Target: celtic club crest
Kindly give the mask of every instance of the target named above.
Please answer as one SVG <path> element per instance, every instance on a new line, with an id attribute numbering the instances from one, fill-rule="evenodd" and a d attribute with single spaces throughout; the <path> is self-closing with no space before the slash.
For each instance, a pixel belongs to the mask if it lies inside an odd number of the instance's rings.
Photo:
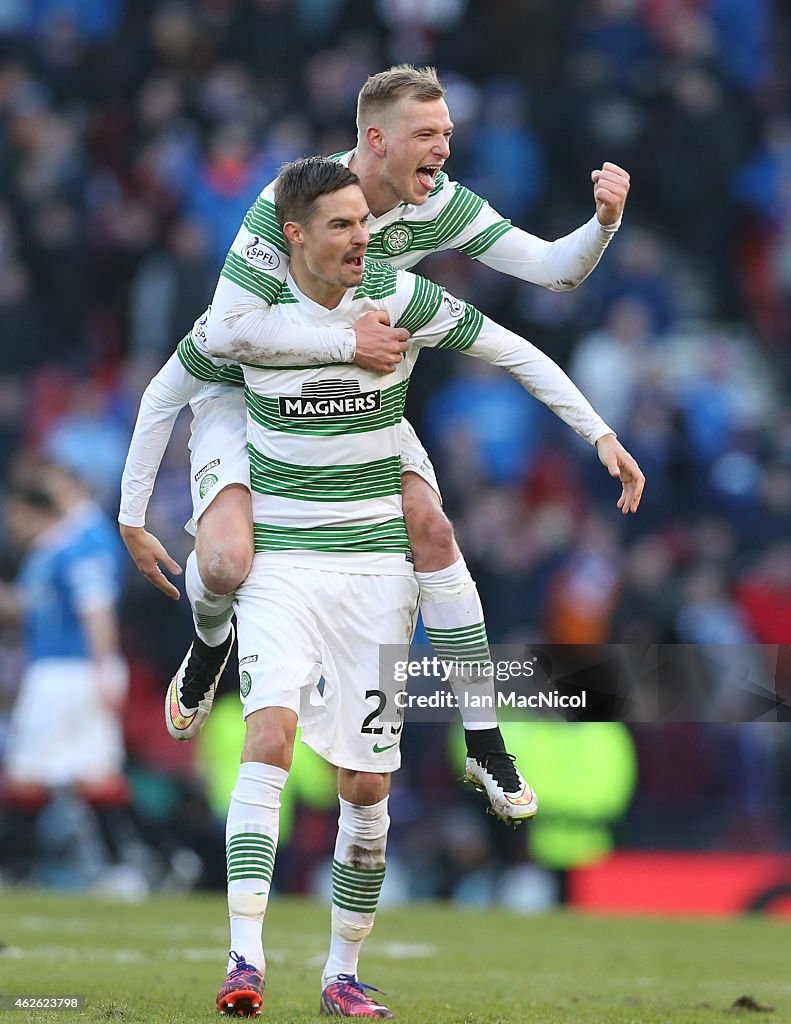
<path id="1" fill-rule="evenodd" d="M 388 255 L 400 255 L 409 249 L 413 241 L 414 236 L 414 232 L 411 226 L 405 222 L 399 221 L 387 227 L 382 234 L 382 244 L 383 248 Z"/>
<path id="2" fill-rule="evenodd" d="M 208 472 L 201 480 L 199 486 L 199 492 L 200 498 L 205 497 L 209 490 L 218 483 L 218 477 Z"/>

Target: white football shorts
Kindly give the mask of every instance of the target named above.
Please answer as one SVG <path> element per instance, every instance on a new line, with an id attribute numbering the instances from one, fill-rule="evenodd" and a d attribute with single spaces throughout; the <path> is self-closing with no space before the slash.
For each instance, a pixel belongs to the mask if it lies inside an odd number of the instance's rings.
<path id="1" fill-rule="evenodd" d="M 265 707 L 286 707 L 298 714 L 303 741 L 332 765 L 358 771 L 393 772 L 400 766 L 401 722 L 389 708 L 389 723 L 380 719 L 386 698 L 379 681 L 381 645 L 400 645 L 406 654 L 414 631 L 418 601 L 418 586 L 413 575 L 374 575 L 348 573 L 287 564 L 264 553 L 255 556 L 251 572 L 237 593 L 235 604 L 238 632 L 240 691 L 245 717 Z"/>
<path id="2" fill-rule="evenodd" d="M 72 785 L 81 782 L 96 782 L 122 773 L 124 761 L 124 748 L 120 715 L 107 709 L 100 699 L 91 661 L 84 659 L 50 658 L 33 662 L 25 672 L 11 716 L 5 765 L 6 773 L 15 781 L 36 783 L 48 787 Z"/>
<path id="3" fill-rule="evenodd" d="M 231 484 L 240 484 L 250 490 L 250 474 L 247 444 L 246 410 L 243 389 L 235 387 L 216 388 L 216 394 L 198 405 L 193 416 L 189 446 L 190 452 L 190 482 L 193 510 L 192 518 L 184 527 L 194 536 L 200 516 L 223 489 Z"/>
<path id="4" fill-rule="evenodd" d="M 434 469 L 427 452 L 420 441 L 414 429 L 407 419 L 401 419 L 400 446 L 401 473 L 414 472 L 424 479 L 434 490 L 441 499 L 441 494 Z"/>

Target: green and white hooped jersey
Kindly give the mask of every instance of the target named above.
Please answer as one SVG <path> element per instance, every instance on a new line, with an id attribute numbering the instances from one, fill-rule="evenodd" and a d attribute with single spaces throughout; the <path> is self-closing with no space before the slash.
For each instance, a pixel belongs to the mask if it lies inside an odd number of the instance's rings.
<path id="1" fill-rule="evenodd" d="M 367 255 L 370 259 L 383 260 L 400 269 L 409 269 L 432 252 L 455 249 L 476 260 L 512 228 L 512 224 L 493 210 L 486 201 L 467 188 L 448 179 L 444 172 L 439 172 L 436 186 L 422 206 L 403 204 L 370 222 L 370 239 Z M 289 259 L 285 239 L 275 217 L 273 182 L 265 187 L 247 214 L 225 261 L 221 275 L 267 303 L 273 303 L 288 271 Z M 332 157 L 347 166 L 354 154 L 352 150 Z"/>
<path id="2" fill-rule="evenodd" d="M 477 340 L 485 321 L 479 310 L 450 296 L 442 287 L 381 262 L 366 260 L 364 277 L 357 289 L 349 289 L 337 308 L 329 310 L 301 294 L 291 278 L 281 287 L 269 315 L 281 317 L 293 324 L 309 326 L 347 326 L 370 310 L 386 310 L 392 323 L 411 331 L 411 345 L 398 369 L 385 377 L 350 364 L 270 368 L 243 365 L 247 414 L 256 552 L 301 553 L 299 563 L 354 572 L 411 575 L 412 567 L 401 502 L 400 429 L 410 374 L 422 346 L 466 350 Z M 187 370 L 202 381 L 238 383 L 239 367 L 222 365 L 202 355 L 190 334 L 179 344 L 178 355 Z"/>

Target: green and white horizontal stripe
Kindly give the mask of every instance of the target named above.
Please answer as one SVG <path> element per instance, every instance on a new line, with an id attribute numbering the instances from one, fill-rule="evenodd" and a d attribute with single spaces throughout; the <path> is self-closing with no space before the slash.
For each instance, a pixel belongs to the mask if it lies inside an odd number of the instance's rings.
<path id="1" fill-rule="evenodd" d="M 405 523 L 402 516 L 380 522 L 349 525 L 332 525 L 308 527 L 297 527 L 254 522 L 255 552 L 298 550 L 341 553 L 371 552 L 376 553 L 403 554 L 409 549 L 409 543 Z"/>
<path id="2" fill-rule="evenodd" d="M 278 293 L 275 304 L 290 304 L 297 303 L 298 300 L 286 282 L 284 281 Z"/>
<path id="3" fill-rule="evenodd" d="M 228 838 L 226 845 L 227 869 L 227 878 L 229 883 L 247 879 L 255 879 L 270 885 L 275 859 L 276 844 L 274 839 L 268 834 L 252 832 L 236 833 Z"/>
<path id="4" fill-rule="evenodd" d="M 442 629 L 425 627 L 427 635 L 438 657 L 444 661 L 461 662 L 489 662 L 490 655 L 485 623 L 483 621 L 464 627 Z"/>
<path id="5" fill-rule="evenodd" d="M 201 613 L 193 610 L 194 619 L 198 628 L 207 630 L 216 629 L 228 622 L 234 613 L 233 606 L 221 612 L 213 615 Z"/>
<path id="6" fill-rule="evenodd" d="M 465 311 L 457 326 L 442 338 L 436 347 L 461 351 L 468 349 L 477 339 L 483 326 L 483 315 L 474 307 L 467 303 Z"/>
<path id="7" fill-rule="evenodd" d="M 277 299 L 281 286 L 281 281 L 277 278 L 253 267 L 245 259 L 231 250 L 227 256 L 220 275 L 261 299 L 268 304 L 273 304 Z"/>
<path id="8" fill-rule="evenodd" d="M 448 179 L 446 173 L 442 171 L 437 173 L 436 184 L 433 190 L 428 194 L 432 197 L 440 193 Z"/>
<path id="9" fill-rule="evenodd" d="M 277 221 L 274 204 L 271 199 L 262 194 L 257 199 L 246 215 L 243 223 L 247 231 L 272 245 L 282 253 L 287 255 L 288 251 L 285 237 Z M 273 194 L 273 190 L 267 188 L 266 192 Z"/>
<path id="10" fill-rule="evenodd" d="M 414 290 L 411 298 L 395 326 L 406 330 L 411 334 L 418 332 L 434 318 L 442 302 L 444 292 L 443 288 L 422 277 L 416 277 Z"/>
<path id="11" fill-rule="evenodd" d="M 360 913 L 372 913 L 376 911 L 385 875 L 385 868 L 377 869 L 363 869 L 350 866 L 333 859 L 332 872 L 332 903 L 342 909 Z"/>
<path id="12" fill-rule="evenodd" d="M 250 464 L 252 490 L 259 494 L 283 496 L 296 500 L 318 502 L 346 502 L 377 498 L 401 493 L 400 459 L 397 455 L 364 463 L 326 466 L 302 465 L 279 461 L 268 457 L 249 444 L 248 449 Z"/>
<path id="13" fill-rule="evenodd" d="M 472 259 L 477 259 L 488 250 L 491 246 L 513 228 L 510 220 L 502 219 L 488 227 L 477 235 L 471 240 L 457 249 Z"/>
<path id="14" fill-rule="evenodd" d="M 362 282 L 355 291 L 354 301 L 366 297 L 376 300 L 385 299 L 396 293 L 398 285 L 397 270 L 388 263 L 383 261 L 378 262 L 371 260 L 366 260 L 365 274 Z"/>
<path id="15" fill-rule="evenodd" d="M 243 372 L 240 366 L 236 364 L 229 364 L 217 365 L 199 351 L 190 331 L 179 343 L 177 347 L 177 355 L 185 369 L 196 378 L 207 383 L 216 383 L 238 387 L 244 386 Z"/>

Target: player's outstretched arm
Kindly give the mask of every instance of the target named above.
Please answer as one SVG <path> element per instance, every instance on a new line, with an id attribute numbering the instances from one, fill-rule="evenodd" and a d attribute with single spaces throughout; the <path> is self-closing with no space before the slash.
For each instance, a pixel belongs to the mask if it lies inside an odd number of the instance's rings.
<path id="1" fill-rule="evenodd" d="M 636 461 L 621 444 L 612 430 L 596 412 L 585 397 L 562 369 L 548 356 L 529 342 L 480 314 L 473 306 L 459 301 L 434 285 L 428 285 L 429 290 L 433 290 L 434 316 L 414 333 L 413 340 L 420 346 L 455 349 L 507 370 L 530 392 L 590 443 L 595 445 L 600 459 L 613 477 L 620 479 L 623 489 L 616 506 L 625 514 L 637 511 L 644 487 L 645 479 Z M 405 275 L 405 280 L 420 281 L 413 275 Z"/>
<path id="2" fill-rule="evenodd" d="M 411 341 L 415 350 L 424 347 L 451 349 L 476 357 L 507 370 L 535 397 L 541 401 L 589 443 L 594 444 L 601 438 L 614 433 L 563 370 L 546 354 L 529 342 L 484 316 L 473 306 L 457 299 L 436 285 L 415 275 L 402 273 L 397 297 L 403 302 L 403 296 L 412 297 L 396 321 L 412 329 Z"/>
<path id="3" fill-rule="evenodd" d="M 181 568 L 167 553 L 159 541 L 144 529 L 147 508 L 160 464 L 179 412 L 205 383 L 186 370 L 175 352 L 148 385 L 143 394 L 121 481 L 121 500 L 118 518 L 121 536 L 131 556 L 142 573 L 169 598 L 178 599 L 179 593 L 176 587 L 166 579 L 159 567 L 160 562 L 170 573 L 181 574 Z"/>
<path id="4" fill-rule="evenodd" d="M 589 443 L 594 444 L 602 437 L 614 433 L 561 367 L 536 346 L 484 316 L 468 304 L 462 304 L 466 308 L 460 324 L 469 321 L 470 329 L 461 345 L 454 341 L 449 346 L 444 338 L 436 347 L 452 347 L 504 369 L 511 373 L 527 391 L 547 406 L 562 420 Z M 451 338 L 461 333 L 458 326 Z"/>
<path id="5" fill-rule="evenodd" d="M 469 225 L 452 246 L 499 272 L 557 291 L 575 289 L 595 268 L 620 224 L 630 185 L 629 173 L 614 164 L 606 161 L 600 169 L 591 172 L 596 212 L 591 219 L 569 234 L 553 241 L 544 240 L 517 227 L 511 226 L 486 204 L 482 207 L 474 222 Z"/>
<path id="6" fill-rule="evenodd" d="M 645 478 L 636 460 L 621 444 L 613 433 L 600 437 L 596 443 L 597 452 L 600 460 L 612 477 L 621 480 L 622 492 L 616 505 L 624 515 L 636 512 L 640 503 L 645 483 Z"/>

